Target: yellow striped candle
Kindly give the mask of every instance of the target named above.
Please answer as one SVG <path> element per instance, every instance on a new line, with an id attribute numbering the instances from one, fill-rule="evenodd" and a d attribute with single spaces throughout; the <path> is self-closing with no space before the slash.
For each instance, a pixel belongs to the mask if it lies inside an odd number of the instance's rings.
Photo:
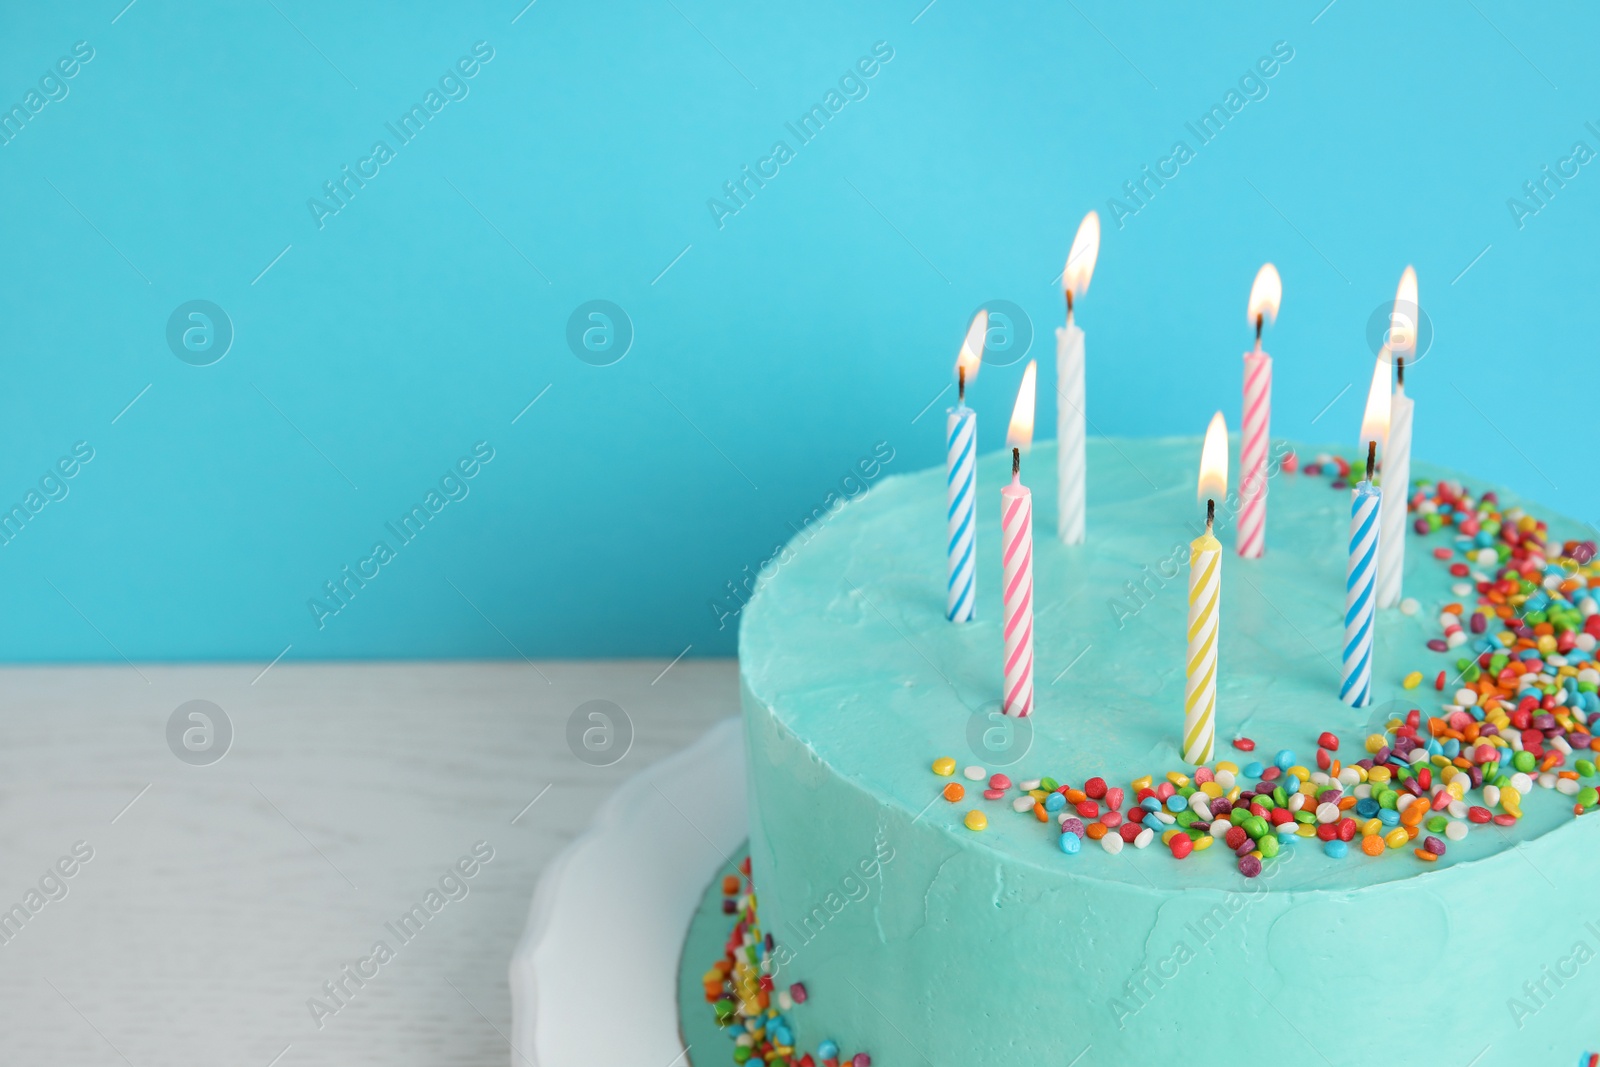
<path id="1" fill-rule="evenodd" d="M 1227 493 L 1227 429 L 1221 412 L 1214 414 L 1204 439 L 1197 496 L 1207 501 L 1206 532 L 1191 543 L 1184 720 L 1181 755 L 1186 762 L 1197 765 L 1210 762 L 1214 754 L 1217 670 L 1220 623 L 1220 590 L 1221 544 L 1213 535 L 1214 499 Z"/>

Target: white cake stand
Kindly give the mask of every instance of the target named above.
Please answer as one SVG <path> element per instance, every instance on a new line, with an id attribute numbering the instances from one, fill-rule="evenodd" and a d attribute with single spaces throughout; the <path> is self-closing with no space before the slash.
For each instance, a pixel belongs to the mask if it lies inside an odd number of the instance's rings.
<path id="1" fill-rule="evenodd" d="M 716 725 L 691 746 L 630 778 L 600 809 L 590 829 L 558 856 L 539 880 L 526 928 L 510 964 L 513 1022 L 512 1067 L 681 1067 L 687 1060 L 678 1027 L 678 971 L 683 940 L 705 888 L 747 837 L 742 726 L 736 716 Z"/>

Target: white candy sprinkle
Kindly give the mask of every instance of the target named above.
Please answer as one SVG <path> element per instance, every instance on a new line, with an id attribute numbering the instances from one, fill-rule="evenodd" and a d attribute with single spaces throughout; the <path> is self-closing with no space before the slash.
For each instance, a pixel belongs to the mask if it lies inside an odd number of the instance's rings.
<path id="1" fill-rule="evenodd" d="M 1215 779 L 1217 784 L 1225 793 L 1232 790 L 1235 786 L 1236 782 L 1236 777 L 1234 772 L 1224 770 L 1216 772 Z"/>
<path id="2" fill-rule="evenodd" d="M 1511 777 L 1511 785 L 1521 794 L 1525 796 L 1530 793 L 1533 787 L 1533 781 L 1530 776 L 1522 772 L 1516 772 Z"/>
<path id="3" fill-rule="evenodd" d="M 1155 811 L 1147 814 L 1147 818 L 1153 817 L 1164 825 L 1171 825 L 1175 823 L 1175 817 L 1165 811 Z"/>
<path id="4" fill-rule="evenodd" d="M 1361 784 L 1361 776 L 1359 771 L 1352 767 L 1347 767 L 1340 771 L 1339 780 L 1342 785 L 1348 787 L 1354 787 Z"/>
<path id="5" fill-rule="evenodd" d="M 1489 567 L 1495 565 L 1499 560 L 1498 554 L 1495 549 L 1489 548 L 1483 548 L 1476 555 L 1476 562 L 1481 566 Z"/>
<path id="6" fill-rule="evenodd" d="M 1341 810 L 1336 803 L 1329 802 L 1318 805 L 1315 813 L 1318 822 L 1324 824 L 1336 822 L 1341 818 Z"/>
<path id="7" fill-rule="evenodd" d="M 1228 830 L 1232 828 L 1230 820 L 1223 818 L 1217 818 L 1211 825 L 1209 832 L 1212 837 L 1217 838 L 1225 837 Z M 1140 845 L 1137 847 L 1144 847 Z"/>
<path id="8" fill-rule="evenodd" d="M 1415 615 L 1420 611 L 1420 603 L 1416 598 L 1410 597 L 1404 597 L 1399 606 L 1401 613 L 1408 616 Z"/>
<path id="9" fill-rule="evenodd" d="M 1565 754 L 1570 754 L 1572 751 L 1571 745 L 1562 737 L 1558 735 L 1550 739 L 1552 746 Z"/>
<path id="10" fill-rule="evenodd" d="M 1495 806 L 1499 803 L 1500 791 L 1498 786 L 1491 784 L 1485 784 L 1482 789 L 1482 793 L 1485 805 L 1491 807 Z M 1465 817 L 1465 811 L 1463 811 L 1461 816 L 1457 817 Z M 1452 814 L 1455 814 L 1454 810 L 1454 805 L 1452 805 Z"/>
<path id="11" fill-rule="evenodd" d="M 1372 787 L 1370 783 L 1366 782 L 1360 782 L 1354 786 L 1353 795 L 1358 799 L 1364 799 L 1369 798 L 1372 794 Z"/>
<path id="12" fill-rule="evenodd" d="M 1558 779 L 1555 784 L 1554 788 L 1563 795 L 1572 796 L 1577 794 L 1580 790 L 1580 783 L 1574 779 Z"/>
<path id="13" fill-rule="evenodd" d="M 787 1012 L 793 1009 L 793 1003 L 792 995 L 786 990 L 780 990 L 777 997 L 778 1005 L 782 1011 Z"/>
<path id="14" fill-rule="evenodd" d="M 1463 707 L 1469 707 L 1477 704 L 1478 696 L 1475 690 L 1466 688 L 1458 689 L 1455 695 L 1455 699 L 1457 704 Z"/>
<path id="15" fill-rule="evenodd" d="M 1031 796 L 1024 795 L 1013 799 L 1012 804 L 1014 811 L 1019 813 L 1031 811 L 1035 802 Z"/>
<path id="16" fill-rule="evenodd" d="M 1452 821 L 1446 826 L 1445 835 L 1450 841 L 1461 841 L 1467 837 L 1469 830 L 1469 826 L 1466 822 L 1458 821 Z"/>
<path id="17" fill-rule="evenodd" d="M 1019 788 L 1026 792 L 1039 788 L 1041 784 L 1041 779 L 1030 779 L 1019 782 Z"/>
<path id="18" fill-rule="evenodd" d="M 1136 836 L 1133 843 L 1136 849 L 1143 849 L 1149 846 L 1156 836 L 1153 829 L 1146 827 L 1139 832 Z M 1108 837 L 1113 836 L 1108 834 Z"/>
<path id="19" fill-rule="evenodd" d="M 1305 794 L 1297 792 L 1289 798 L 1289 811 L 1296 812 L 1302 810 L 1307 799 Z"/>
<path id="20" fill-rule="evenodd" d="M 1452 594 L 1458 597 L 1466 597 L 1470 595 L 1474 592 L 1474 588 L 1470 583 L 1464 582 L 1456 582 L 1451 587 Z"/>
<path id="21" fill-rule="evenodd" d="M 1467 634 L 1463 631 L 1458 630 L 1447 637 L 1446 640 L 1447 647 L 1451 648 L 1458 647 L 1466 642 L 1467 638 Z"/>
<path id="22" fill-rule="evenodd" d="M 963 771 L 964 777 L 972 781 L 980 781 L 985 780 L 988 776 L 985 770 L 981 767 L 975 765 L 966 767 Z"/>
<path id="23" fill-rule="evenodd" d="M 1119 834 L 1111 831 L 1101 838 L 1101 847 L 1109 854 L 1115 855 L 1121 851 L 1125 843 Z"/>
<path id="24" fill-rule="evenodd" d="M 1555 788 L 1558 781 L 1558 776 L 1553 772 L 1545 772 L 1540 774 L 1537 780 L 1540 787 L 1548 789 Z"/>
<path id="25" fill-rule="evenodd" d="M 1469 806 L 1462 800 L 1453 800 L 1447 807 L 1449 814 L 1455 819 L 1465 819 L 1468 814 Z M 1485 786 L 1485 801 L 1491 806 L 1498 801 L 1498 789 L 1492 786 Z M 1488 789 L 1494 789 L 1496 800 L 1489 800 L 1487 795 Z"/>

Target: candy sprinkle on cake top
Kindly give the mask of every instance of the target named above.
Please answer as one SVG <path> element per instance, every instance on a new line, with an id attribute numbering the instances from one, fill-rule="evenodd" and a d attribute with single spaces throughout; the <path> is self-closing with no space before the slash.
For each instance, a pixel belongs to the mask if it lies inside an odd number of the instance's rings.
<path id="1" fill-rule="evenodd" d="M 1364 740 L 1364 756 L 1346 764 L 1337 734 L 1324 730 L 1315 736 L 1314 768 L 1300 763 L 1294 749 L 1279 749 L 1272 759 L 1219 760 L 1192 770 L 1133 776 L 1126 791 L 1093 776 L 1077 786 L 1047 776 L 1018 782 L 968 766 L 967 778 L 989 781 L 983 797 L 1054 828 L 1061 853 L 1074 857 L 1089 840 L 1111 854 L 1160 842 L 1179 861 L 1210 849 L 1225 848 L 1246 878 L 1254 878 L 1295 838 L 1317 839 L 1328 857 L 1342 860 L 1355 845 L 1368 858 L 1409 850 L 1417 862 L 1436 863 L 1456 841 L 1483 827 L 1509 831 L 1523 818 L 1523 803 L 1537 791 L 1557 792 L 1579 817 L 1600 805 L 1594 753 L 1600 745 L 1587 723 L 1600 708 L 1600 665 L 1593 656 L 1600 637 L 1600 564 L 1593 540 L 1548 544 L 1546 523 L 1516 508 L 1502 512 L 1493 491 L 1475 497 L 1459 483 L 1416 482 L 1408 502 L 1416 536 L 1453 535 L 1453 544 L 1436 546 L 1433 555 L 1457 581 L 1450 590 L 1458 599 L 1439 610 L 1440 636 L 1426 641 L 1429 652 L 1468 651 L 1435 674 L 1434 689 L 1448 695 L 1435 716 L 1400 707 Z M 1283 470 L 1332 475 L 1336 489 L 1349 473 L 1349 461 L 1325 455 L 1300 468 L 1290 455 Z M 961 816 L 969 831 L 986 830 L 989 818 L 979 807 Z M 956 760 L 942 756 L 932 762 L 935 775 L 953 775 Z M 1254 738 L 1237 737 L 1232 746 L 1247 758 L 1257 748 Z M 951 782 L 942 795 L 953 805 L 966 799 L 965 790 Z M 1419 687 L 1425 672 L 1413 669 L 1402 682 L 1407 690 Z M 1401 609 L 1414 614 L 1420 606 L 1409 600 Z"/>

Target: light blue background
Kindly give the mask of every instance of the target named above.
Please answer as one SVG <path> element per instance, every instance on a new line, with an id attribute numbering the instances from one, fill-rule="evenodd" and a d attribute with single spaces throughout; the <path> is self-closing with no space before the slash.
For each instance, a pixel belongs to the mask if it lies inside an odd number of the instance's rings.
<path id="1" fill-rule="evenodd" d="M 945 383 L 967 316 L 983 300 L 1010 299 L 1032 316 L 1043 375 L 1040 427 L 1054 427 L 1052 333 L 1061 316 L 1055 279 L 1081 214 L 1101 210 L 1106 240 L 1080 319 L 1089 332 L 1091 433 L 1198 434 L 1217 406 L 1237 425 L 1245 295 L 1262 260 L 1278 263 L 1287 298 L 1268 343 L 1276 358 L 1275 433 L 1353 442 L 1371 364 L 1365 325 L 1411 261 L 1437 341 L 1413 375 L 1417 454 L 1501 481 L 1586 520 L 1600 515 L 1593 483 L 1597 165 L 1590 164 L 1519 230 L 1505 202 L 1600 124 L 1592 7 L 1334 2 L 1148 10 L 1102 2 L 713 4 L 705 0 L 355 5 L 100 0 L 0 15 L 0 102 L 9 109 L 80 39 L 96 56 L 0 153 L 0 502 L 14 503 L 79 439 L 96 457 L 0 554 L 0 657 L 12 661 L 291 657 L 726 655 L 735 643 L 710 606 L 883 440 L 896 450 L 890 473 L 940 462 L 943 404 L 915 419 Z M 411 545 L 320 630 L 306 604 L 480 440 L 496 457 Z M 307 204 L 480 40 L 495 58 L 320 231 Z M 718 229 L 705 202 L 758 158 L 878 40 L 895 58 L 736 215 Z M 1279 40 L 1295 58 L 1121 230 L 1106 201 L 1158 159 Z M 221 304 L 238 331 L 229 354 L 208 368 L 181 363 L 163 339 L 169 313 L 192 298 Z M 625 307 L 637 333 L 627 357 L 607 368 L 580 362 L 564 341 L 568 314 L 591 298 Z M 1021 365 L 987 368 L 972 392 L 988 447 L 998 447 Z"/>

